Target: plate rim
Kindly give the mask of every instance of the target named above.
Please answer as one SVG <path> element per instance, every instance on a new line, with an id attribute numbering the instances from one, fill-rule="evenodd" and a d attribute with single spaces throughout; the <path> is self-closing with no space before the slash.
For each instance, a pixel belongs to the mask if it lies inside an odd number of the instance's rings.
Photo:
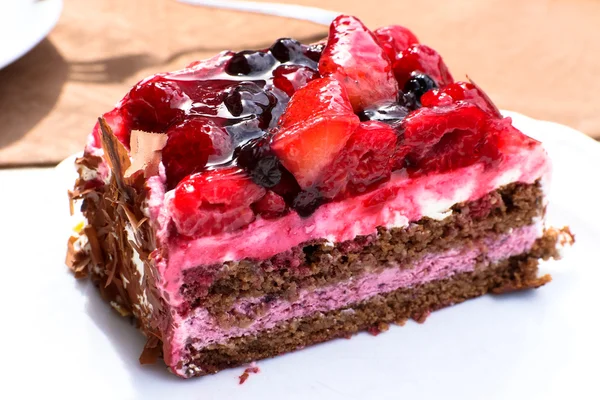
<path id="1" fill-rule="evenodd" d="M 45 20 L 49 22 L 45 29 L 36 32 L 36 34 L 32 36 L 32 40 L 15 52 L 4 57 L 0 57 L 0 70 L 12 64 L 24 56 L 45 39 L 56 26 L 62 13 L 64 6 L 63 0 L 44 0 L 43 2 L 39 1 L 34 1 L 28 7 L 33 10 L 36 7 L 45 7 L 50 8 L 50 12 L 43 13 Z M 23 32 L 17 32 L 17 36 Z"/>

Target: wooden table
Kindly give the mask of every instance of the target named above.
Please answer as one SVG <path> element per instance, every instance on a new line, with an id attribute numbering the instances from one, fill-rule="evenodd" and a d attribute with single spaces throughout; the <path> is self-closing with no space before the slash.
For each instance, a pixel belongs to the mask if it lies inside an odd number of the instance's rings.
<path id="1" fill-rule="evenodd" d="M 132 84 L 151 73 L 179 68 L 194 60 L 209 56 L 223 49 L 264 48 L 276 38 L 290 36 L 309 42 L 326 35 L 326 28 L 306 22 L 227 11 L 198 8 L 178 4 L 171 0 L 65 0 L 64 12 L 58 25 L 48 38 L 20 60 L 0 71 L 0 166 L 52 164 L 81 149 L 96 118 L 121 98 Z M 600 2 L 593 0 L 475 0 L 423 1 L 391 0 L 376 2 L 353 2 L 345 0 L 296 0 L 295 3 L 317 6 L 359 16 L 371 28 L 394 23 L 406 25 L 415 31 L 422 42 L 431 45 L 443 55 L 455 78 L 461 79 L 467 74 L 486 90 L 501 108 L 515 110 L 535 117 L 564 123 L 595 137 L 600 137 L 600 23 Z"/>

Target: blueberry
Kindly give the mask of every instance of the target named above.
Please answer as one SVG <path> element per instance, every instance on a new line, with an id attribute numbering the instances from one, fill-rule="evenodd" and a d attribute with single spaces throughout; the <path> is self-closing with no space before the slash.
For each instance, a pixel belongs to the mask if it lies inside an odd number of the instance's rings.
<path id="1" fill-rule="evenodd" d="M 255 183 L 266 188 L 271 188 L 278 184 L 281 181 L 282 173 L 280 169 L 280 161 L 274 156 L 270 156 L 259 159 L 254 168 L 250 171 L 250 175 Z"/>
<path id="2" fill-rule="evenodd" d="M 292 206 L 297 212 L 301 217 L 308 217 L 323 203 L 323 199 L 319 193 L 316 189 L 309 189 L 301 191 L 294 199 Z"/>
<path id="3" fill-rule="evenodd" d="M 237 52 L 229 61 L 225 69 L 226 72 L 230 75 L 245 76 L 258 75 L 263 74 L 271 69 L 275 65 L 276 61 L 272 54 L 270 52 L 250 51 L 245 51 Z"/>
<path id="4" fill-rule="evenodd" d="M 288 38 L 283 38 L 278 40 L 270 47 L 270 51 L 277 60 L 283 63 L 294 60 L 300 55 L 302 55 L 302 45 L 298 41 Z"/>
<path id="5" fill-rule="evenodd" d="M 418 72 L 413 72 L 410 79 L 406 83 L 403 89 L 404 93 L 413 93 L 415 100 L 417 106 L 420 107 L 420 99 L 422 95 L 428 91 L 438 87 L 436 83 L 432 78 L 425 74 Z"/>
<path id="6" fill-rule="evenodd" d="M 393 127 L 397 127 L 406 116 L 410 110 L 406 106 L 394 103 L 380 107 L 376 109 L 369 109 L 365 110 L 358 114 L 361 121 L 366 121 L 373 120 L 382 122 L 392 126 Z"/>
<path id="7" fill-rule="evenodd" d="M 271 188 L 279 183 L 282 175 L 280 163 L 276 156 L 272 154 L 267 137 L 263 136 L 250 140 L 238 148 L 235 152 L 234 156 L 237 160 L 237 165 L 245 169 L 252 178 L 255 183 L 266 188 Z"/>

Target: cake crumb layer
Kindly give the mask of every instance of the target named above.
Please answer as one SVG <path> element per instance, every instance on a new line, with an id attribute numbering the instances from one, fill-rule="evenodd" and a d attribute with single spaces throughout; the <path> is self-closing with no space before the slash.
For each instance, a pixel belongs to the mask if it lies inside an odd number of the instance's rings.
<path id="1" fill-rule="evenodd" d="M 471 272 L 459 273 L 448 279 L 434 281 L 412 288 L 402 288 L 392 292 L 375 296 L 363 302 L 328 312 L 319 312 L 307 317 L 287 321 L 274 328 L 255 335 L 244 336 L 232 339 L 223 344 L 212 345 L 197 351 L 191 342 L 186 349 L 189 353 L 188 361 L 180 363 L 176 368 L 190 377 L 209 374 L 257 360 L 268 358 L 336 338 L 346 338 L 363 330 L 380 332 L 386 324 L 395 323 L 401 324 L 409 318 L 421 322 L 433 311 L 489 293 L 502 293 L 509 291 L 540 287 L 552 279 L 549 275 L 538 276 L 538 260 L 559 257 L 555 246 L 560 233 L 554 231 L 550 231 L 538 240 L 530 252 L 498 262 L 492 266 Z"/>

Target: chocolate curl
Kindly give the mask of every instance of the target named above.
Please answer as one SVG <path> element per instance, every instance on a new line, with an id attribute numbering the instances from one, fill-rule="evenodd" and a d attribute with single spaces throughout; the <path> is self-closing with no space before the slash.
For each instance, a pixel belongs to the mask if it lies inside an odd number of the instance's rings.
<path id="1" fill-rule="evenodd" d="M 126 149 L 113 133 L 112 130 L 103 117 L 98 118 L 102 136 L 101 140 L 104 153 L 108 156 L 107 161 L 112 171 L 118 187 L 127 202 L 129 202 L 132 198 L 131 188 L 126 185 L 124 181 L 124 176 L 125 172 L 131 165 L 128 153 Z"/>

